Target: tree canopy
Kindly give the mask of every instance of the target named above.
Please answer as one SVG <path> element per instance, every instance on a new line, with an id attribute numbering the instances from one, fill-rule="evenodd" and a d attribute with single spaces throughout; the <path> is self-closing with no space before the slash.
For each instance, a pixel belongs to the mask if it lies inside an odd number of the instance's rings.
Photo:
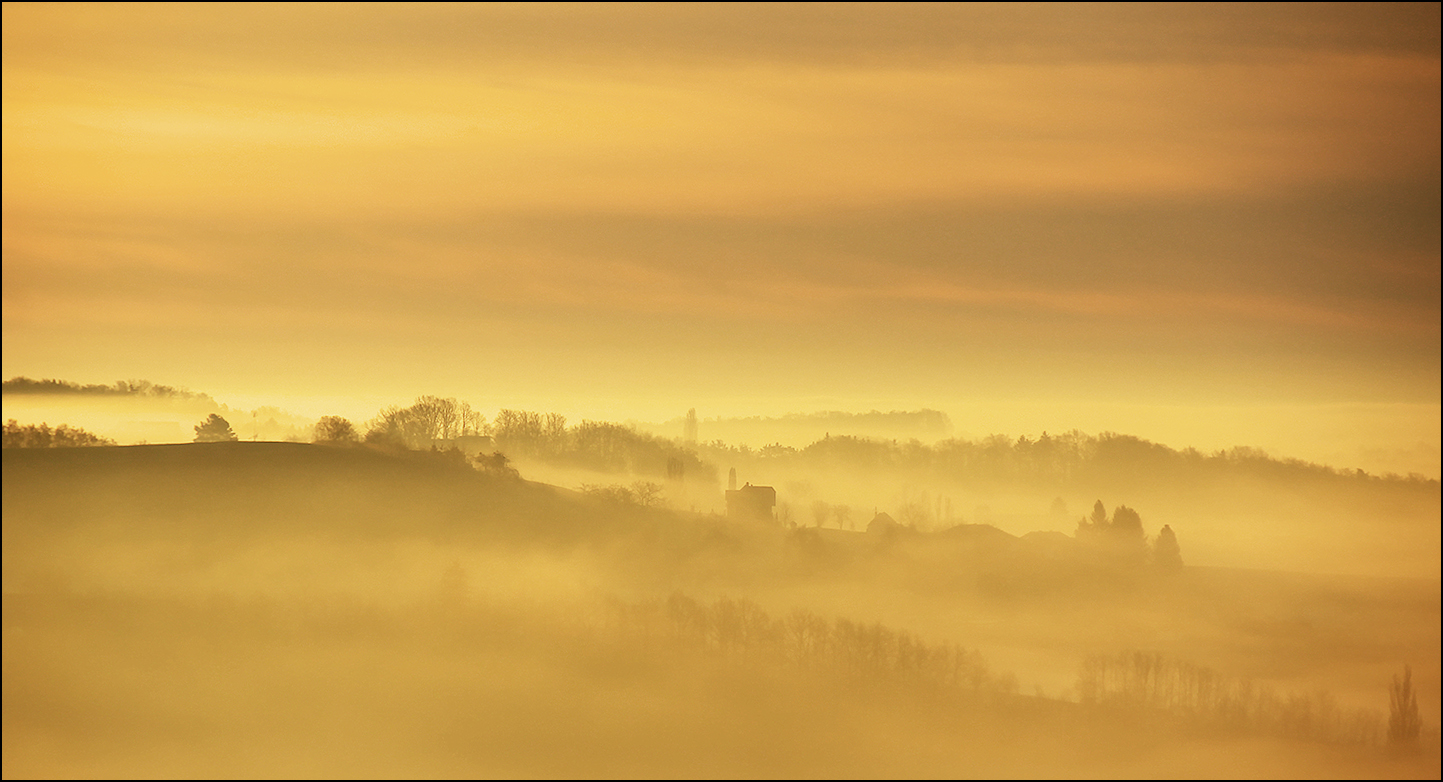
<path id="1" fill-rule="evenodd" d="M 1157 535 L 1153 548 L 1153 556 L 1154 564 L 1165 569 L 1172 569 L 1181 568 L 1183 564 L 1176 536 L 1170 525 L 1164 525 Z"/>
<path id="2" fill-rule="evenodd" d="M 349 443 L 358 442 L 360 438 L 354 426 L 348 419 L 338 416 L 323 416 L 317 422 L 314 428 L 313 440 L 318 443 Z"/>

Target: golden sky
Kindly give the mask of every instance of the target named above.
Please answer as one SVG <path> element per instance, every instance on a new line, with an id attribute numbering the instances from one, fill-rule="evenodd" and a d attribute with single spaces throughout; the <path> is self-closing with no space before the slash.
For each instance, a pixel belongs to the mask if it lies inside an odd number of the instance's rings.
<path id="1" fill-rule="evenodd" d="M 137 377 L 236 398 L 407 400 L 426 393 L 596 418 L 771 414 L 824 409 L 942 408 L 964 432 L 1114 429 L 1185 447 L 1257 444 L 1313 459 L 1378 450 L 1419 454 L 1417 469 L 1437 476 L 1440 381 L 1440 20 L 1438 4 L 457 5 L 453 4 L 3 4 L 3 373 L 90 383 Z"/>

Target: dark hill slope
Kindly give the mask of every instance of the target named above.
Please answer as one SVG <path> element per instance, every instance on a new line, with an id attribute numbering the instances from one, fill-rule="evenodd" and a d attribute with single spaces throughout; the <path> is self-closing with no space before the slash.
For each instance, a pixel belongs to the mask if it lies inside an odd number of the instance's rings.
<path id="1" fill-rule="evenodd" d="M 806 573 L 788 560 L 781 530 L 743 528 L 713 517 L 598 499 L 560 487 L 479 472 L 444 454 L 421 452 L 394 453 L 306 444 L 234 442 L 62 449 L 6 449 L 3 453 L 3 552 L 7 589 L 33 589 L 37 579 L 64 582 L 78 572 L 148 563 L 173 553 L 181 568 L 252 568 L 253 560 L 291 550 L 336 560 L 375 549 L 400 551 L 419 541 L 460 558 L 489 549 L 509 562 L 533 561 L 526 552 L 544 554 L 547 562 L 585 562 L 608 574 L 612 584 L 671 589 L 716 580 L 733 586 L 754 579 Z"/>
<path id="2" fill-rule="evenodd" d="M 63 449 L 6 449 L 3 456 L 5 534 L 8 543 L 17 535 L 100 524 L 122 526 L 127 534 L 238 537 L 292 533 L 375 536 L 404 535 L 450 540 L 503 539 L 559 542 L 580 540 L 634 526 L 661 523 L 665 514 L 632 507 L 625 515 L 566 489 L 479 473 L 465 465 L 431 453 L 390 454 L 359 448 L 334 448 L 306 444 L 237 442 Z"/>

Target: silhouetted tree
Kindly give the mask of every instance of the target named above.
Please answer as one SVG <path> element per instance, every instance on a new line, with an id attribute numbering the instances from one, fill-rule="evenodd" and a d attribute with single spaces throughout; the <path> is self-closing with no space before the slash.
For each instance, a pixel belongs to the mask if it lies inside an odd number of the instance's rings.
<path id="1" fill-rule="evenodd" d="M 1389 742 L 1395 745 L 1411 746 L 1417 743 L 1421 730 L 1416 695 L 1411 683 L 1411 667 L 1405 665 L 1404 673 L 1401 679 L 1395 674 L 1390 690 L 1390 714 L 1388 732 Z"/>
<path id="2" fill-rule="evenodd" d="M 1109 530 L 1113 537 L 1121 543 L 1132 544 L 1144 542 L 1145 537 L 1140 516 L 1136 511 L 1123 505 L 1117 507 L 1114 512 Z"/>
<path id="3" fill-rule="evenodd" d="M 1165 525 L 1158 534 L 1153 547 L 1153 558 L 1154 564 L 1161 568 L 1168 569 L 1174 569 L 1181 568 L 1183 564 L 1178 543 L 1175 534 L 1169 525 Z"/>
<path id="4" fill-rule="evenodd" d="M 375 418 L 368 422 L 365 439 L 367 443 L 405 448 L 418 448 L 429 445 L 429 437 L 428 424 L 423 411 L 418 411 L 415 407 L 405 408 L 391 406 L 381 410 Z"/>
<path id="5" fill-rule="evenodd" d="M 519 479 L 519 473 L 514 467 L 510 466 L 510 459 L 500 452 L 494 452 L 490 455 L 480 454 L 472 458 L 478 470 L 489 475 L 511 479 Z"/>
<path id="6" fill-rule="evenodd" d="M 359 441 L 359 435 L 350 421 L 342 417 L 336 416 L 323 416 L 317 422 L 314 428 L 313 441 L 319 443 L 351 443 Z"/>
<path id="7" fill-rule="evenodd" d="M 472 411 L 468 403 L 461 402 L 454 398 L 441 398 L 433 396 L 421 396 L 409 409 L 414 417 L 422 422 L 419 447 L 423 447 L 435 439 L 452 440 L 461 436 L 478 433 L 484 421 L 480 415 Z"/>
<path id="8" fill-rule="evenodd" d="M 696 444 L 698 437 L 698 422 L 695 407 L 688 410 L 685 421 L 683 437 L 684 441 L 690 444 Z"/>
<path id="9" fill-rule="evenodd" d="M 380 411 L 376 417 L 367 423 L 366 442 L 415 449 L 424 449 L 432 446 L 436 440 L 452 440 L 461 436 L 481 433 L 485 427 L 485 417 L 472 410 L 468 404 L 452 398 L 441 398 L 433 396 L 421 396 L 409 407 L 390 406 Z"/>
<path id="10" fill-rule="evenodd" d="M 1104 535 L 1110 527 L 1105 507 L 1100 499 L 1095 502 L 1091 516 L 1080 518 L 1075 536 L 1079 539 L 1097 539 Z"/>
<path id="11" fill-rule="evenodd" d="M 218 414 L 212 413 L 202 422 L 194 427 L 196 434 L 194 442 L 212 442 L 237 441 L 238 437 L 233 431 L 230 424 Z"/>
<path id="12" fill-rule="evenodd" d="M 468 402 L 459 403 L 462 436 L 485 435 L 488 429 L 487 422 L 484 415 L 472 409 Z"/>
<path id="13" fill-rule="evenodd" d="M 849 506 L 838 504 L 831 507 L 833 516 L 835 517 L 838 529 L 842 529 L 844 524 L 850 521 L 851 509 Z"/>
<path id="14" fill-rule="evenodd" d="M 821 527 L 828 517 L 831 516 L 831 508 L 829 504 L 821 500 L 813 501 L 811 508 L 813 516 L 817 527 Z"/>
<path id="15" fill-rule="evenodd" d="M 545 443 L 547 451 L 551 453 L 559 453 L 566 449 L 567 443 L 567 434 L 566 417 L 561 414 L 552 412 L 545 415 L 542 420 L 542 438 Z"/>
<path id="16" fill-rule="evenodd" d="M 897 510 L 899 521 L 905 526 L 912 529 L 922 529 L 929 523 L 926 499 L 910 498 L 900 503 Z"/>
<path id="17" fill-rule="evenodd" d="M 1290 738 L 1338 743 L 1373 744 L 1381 734 L 1381 718 L 1375 711 L 1362 709 L 1345 712 L 1327 691 L 1281 695 L 1244 679 L 1233 679 L 1208 668 L 1166 658 L 1157 652 L 1130 651 L 1115 655 L 1091 654 L 1083 661 L 1075 688 L 1084 704 L 1102 703 L 1114 707 L 1151 710 L 1156 714 L 1170 713 L 1234 730 L 1241 729 Z"/>
<path id="18" fill-rule="evenodd" d="M 1108 519 L 1105 507 L 1099 498 L 1095 503 L 1091 516 L 1089 520 L 1093 527 L 1099 530 L 1106 528 L 1108 524 Z"/>
<path id="19" fill-rule="evenodd" d="M 663 501 L 663 487 L 657 483 L 645 481 L 636 481 L 631 484 L 631 490 L 636 499 L 637 504 L 647 507 L 660 506 Z"/>

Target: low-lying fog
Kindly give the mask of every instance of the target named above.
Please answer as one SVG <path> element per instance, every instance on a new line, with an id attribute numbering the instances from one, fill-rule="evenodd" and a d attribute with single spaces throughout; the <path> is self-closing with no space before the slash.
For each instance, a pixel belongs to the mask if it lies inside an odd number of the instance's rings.
<path id="1" fill-rule="evenodd" d="M 520 461 L 520 479 L 438 454 L 294 444 L 238 443 L 4 451 L 4 776 L 648 776 L 1437 777 L 1438 771 L 1440 582 L 1432 577 L 1338 576 L 1194 566 L 1190 555 L 1201 521 L 1180 522 L 1123 493 L 1115 503 L 1139 509 L 1147 541 L 1155 541 L 1163 518 L 1177 529 L 1183 567 L 1081 533 L 1014 537 L 963 511 L 964 523 L 918 512 L 921 525 L 872 528 L 862 480 L 809 488 L 855 505 L 850 517 L 813 517 L 806 499 L 777 487 L 793 524 L 731 519 L 713 476 L 665 483 L 658 497 L 602 490 L 654 480 L 646 473 L 551 474 L 570 489 L 534 483 L 544 460 Z M 1389 690 L 1408 667 L 1422 729 L 1400 741 Z M 1070 517 L 1093 508 L 1065 498 Z"/>

